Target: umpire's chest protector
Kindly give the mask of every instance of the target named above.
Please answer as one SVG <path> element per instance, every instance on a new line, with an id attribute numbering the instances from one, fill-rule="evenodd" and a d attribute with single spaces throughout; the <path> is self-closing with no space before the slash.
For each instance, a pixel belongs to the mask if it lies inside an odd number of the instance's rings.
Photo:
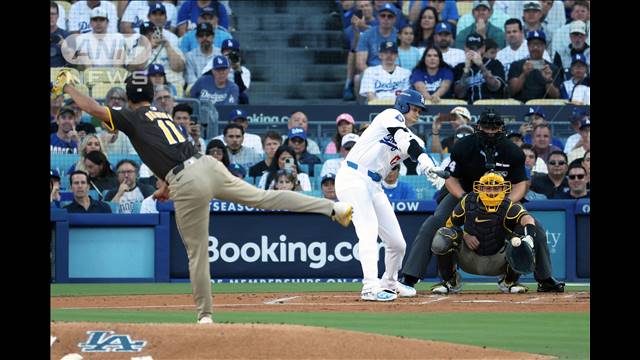
<path id="1" fill-rule="evenodd" d="M 475 250 L 478 255 L 492 255 L 498 252 L 502 248 L 506 234 L 503 224 L 507 211 L 509 202 L 508 200 L 503 201 L 498 208 L 496 212 L 487 212 L 479 202 L 478 194 L 474 193 L 467 198 L 466 205 L 466 216 L 464 226 L 465 232 L 470 234 L 476 236 L 479 242 L 479 247 Z"/>

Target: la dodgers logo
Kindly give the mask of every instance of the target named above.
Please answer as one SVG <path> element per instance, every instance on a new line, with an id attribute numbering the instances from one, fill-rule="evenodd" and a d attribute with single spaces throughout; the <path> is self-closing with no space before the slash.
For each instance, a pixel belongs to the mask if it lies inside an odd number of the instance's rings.
<path id="1" fill-rule="evenodd" d="M 86 331 L 89 336 L 88 341 L 83 343 L 78 343 L 78 345 L 81 349 L 82 352 L 138 352 L 143 349 L 147 342 L 143 340 L 136 341 L 131 339 L 129 335 L 114 334 L 114 331 Z"/>

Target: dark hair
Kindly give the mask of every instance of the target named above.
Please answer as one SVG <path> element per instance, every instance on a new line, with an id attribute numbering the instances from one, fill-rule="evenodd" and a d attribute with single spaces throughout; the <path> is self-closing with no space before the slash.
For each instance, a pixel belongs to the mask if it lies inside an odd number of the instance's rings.
<path id="1" fill-rule="evenodd" d="M 519 19 L 515 18 L 511 18 L 507 20 L 504 25 L 505 31 L 506 33 L 506 29 L 507 25 L 516 24 L 517 24 L 520 31 L 524 31 L 523 30 L 522 22 Z"/>
<path id="2" fill-rule="evenodd" d="M 533 132 L 534 132 L 539 128 L 548 128 L 551 134 L 551 128 L 549 124 L 545 122 L 544 122 L 536 125 L 535 125 L 532 131 Z"/>
<path id="3" fill-rule="evenodd" d="M 488 50 L 493 49 L 498 49 L 498 45 L 495 40 L 491 39 L 492 38 L 487 38 L 485 41 L 485 54 Z"/>
<path id="4" fill-rule="evenodd" d="M 134 103 L 146 102 L 153 103 L 154 95 L 154 89 L 152 84 L 149 80 L 147 76 L 141 71 L 137 71 L 132 75 L 128 76 L 125 81 L 126 85 L 126 92 L 128 100 Z M 136 76 L 134 80 L 134 75 Z"/>
<path id="5" fill-rule="evenodd" d="M 264 147 L 265 144 L 267 139 L 271 139 L 279 141 L 280 144 L 282 144 L 282 138 L 280 134 L 278 132 L 270 130 L 265 133 L 262 139 L 262 143 Z"/>
<path id="6" fill-rule="evenodd" d="M 240 129 L 243 136 L 244 134 L 244 128 L 240 125 L 235 123 L 231 123 L 226 125 L 223 131 L 224 136 L 226 136 L 229 129 Z"/>
<path id="7" fill-rule="evenodd" d="M 588 2 L 586 1 L 580 0 L 576 0 L 571 8 L 573 12 L 574 7 L 579 6 L 581 6 L 586 7 L 590 12 L 590 6 Z"/>
<path id="8" fill-rule="evenodd" d="M 406 28 L 408 27 L 412 29 L 413 31 L 413 27 L 410 23 L 406 23 L 405 25 L 400 28 L 397 32 L 398 35 Z M 401 44 L 400 38 L 398 37 L 396 41 L 397 45 L 400 46 Z M 415 39 L 415 33 L 414 35 L 414 41 Z"/>
<path id="9" fill-rule="evenodd" d="M 338 130 L 339 122 L 336 125 L 336 133 L 333 139 L 336 148 L 336 152 L 339 152 L 342 147 L 342 141 L 343 135 L 340 134 Z M 348 123 L 352 126 L 351 134 L 356 132 L 356 128 L 355 124 Z"/>
<path id="10" fill-rule="evenodd" d="M 588 173 L 585 167 L 580 163 L 582 162 L 577 162 L 575 161 L 580 159 L 576 159 L 570 164 L 568 169 L 567 172 L 567 176 L 571 170 L 575 168 L 579 168 L 583 170 L 584 170 L 586 176 Z"/>
<path id="11" fill-rule="evenodd" d="M 79 170 L 75 170 L 69 174 L 69 180 L 71 185 L 73 182 L 72 178 L 73 178 L 74 175 L 80 174 L 85 176 L 86 178 L 87 184 L 89 181 L 89 175 L 85 171 Z"/>
<path id="12" fill-rule="evenodd" d="M 561 150 L 555 150 L 550 153 L 548 159 L 549 159 L 554 155 L 560 155 L 564 157 L 565 162 L 568 162 L 568 158 L 566 154 Z"/>
<path id="13" fill-rule="evenodd" d="M 276 183 L 281 176 L 285 176 L 289 181 L 293 183 L 294 187 L 293 187 L 292 191 L 302 191 L 300 183 L 296 175 L 292 172 L 287 169 L 281 169 L 276 172 L 274 179 Z M 275 184 L 274 184 L 274 190 L 275 188 Z"/>
<path id="14" fill-rule="evenodd" d="M 136 172 L 139 168 L 138 164 L 133 160 L 129 159 L 122 159 L 116 164 L 115 168 L 116 170 L 120 168 L 120 166 L 126 163 L 127 163 L 133 166 L 136 170 Z"/>
<path id="15" fill-rule="evenodd" d="M 227 148 L 223 141 L 222 141 L 218 139 L 212 139 L 207 145 L 205 152 L 208 156 L 210 150 L 214 148 L 217 148 L 222 150 L 223 152 L 223 156 L 222 163 L 226 166 L 228 167 L 230 163 L 229 154 L 228 156 Z"/>
<path id="16" fill-rule="evenodd" d="M 85 156 L 85 160 L 89 160 L 97 165 L 104 165 L 98 177 L 105 177 L 109 175 L 115 175 L 108 160 L 104 154 L 98 150 L 90 152 Z"/>
<path id="17" fill-rule="evenodd" d="M 423 31 L 421 25 L 421 19 L 423 15 L 426 11 L 431 10 L 435 16 L 435 23 L 437 24 L 439 20 L 439 15 L 437 9 L 431 6 L 427 6 L 420 13 L 416 21 L 414 29 L 414 40 L 412 44 L 414 46 L 418 46 L 422 43 L 423 39 Z M 435 33 L 435 25 L 434 30 L 431 35 L 427 40 L 427 45 L 433 44 L 433 36 Z"/>
<path id="18" fill-rule="evenodd" d="M 298 174 L 303 173 L 301 170 L 298 162 L 295 155 L 295 151 L 292 147 L 285 145 L 281 145 L 276 151 L 273 159 L 270 165 L 267 170 L 268 171 L 268 175 L 266 179 L 265 185 L 265 189 L 268 189 L 272 181 L 276 178 L 276 174 L 278 170 L 280 170 L 279 166 L 279 162 L 278 160 L 281 155 L 286 152 L 290 154 L 293 157 L 295 166 Z"/>
<path id="19" fill-rule="evenodd" d="M 57 3 L 53 2 L 55 1 L 50 1 L 50 9 L 56 8 L 56 12 L 59 16 L 59 11 Z"/>
<path id="20" fill-rule="evenodd" d="M 414 69 L 419 69 L 425 72 L 427 71 L 427 68 L 425 62 L 426 57 L 429 50 L 434 49 L 437 53 L 439 59 L 439 63 L 438 68 L 442 68 L 449 67 L 449 66 L 443 59 L 442 51 L 438 48 L 432 45 L 426 47 L 419 61 L 416 65 Z"/>
<path id="21" fill-rule="evenodd" d="M 185 112 L 186 112 L 190 115 L 194 114 L 193 113 L 193 110 L 191 106 L 189 104 L 183 103 L 179 103 L 174 107 L 172 112 L 172 116 L 175 116 L 176 112 L 180 111 Z"/>

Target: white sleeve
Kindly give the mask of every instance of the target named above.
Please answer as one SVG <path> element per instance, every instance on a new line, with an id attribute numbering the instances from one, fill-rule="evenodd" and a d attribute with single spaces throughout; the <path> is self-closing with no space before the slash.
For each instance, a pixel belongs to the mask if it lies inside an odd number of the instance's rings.
<path id="1" fill-rule="evenodd" d="M 64 8 L 58 4 L 57 3 L 59 17 L 58 18 L 57 24 L 56 24 L 58 28 L 60 28 L 64 30 L 68 30 L 67 26 L 66 17 L 66 12 Z"/>
<path id="2" fill-rule="evenodd" d="M 302 191 L 312 191 L 310 180 L 307 174 L 299 174 L 298 177 Z"/>
<path id="3" fill-rule="evenodd" d="M 251 75 L 250 71 L 246 67 L 242 66 L 242 73 L 241 75 L 243 82 L 247 89 L 249 89 L 251 80 Z"/>
<path id="4" fill-rule="evenodd" d="M 382 127 L 386 129 L 391 128 L 401 127 L 406 129 L 406 124 L 404 116 L 397 110 L 393 109 L 386 109 L 373 120 L 379 122 Z M 408 136 L 409 136 L 409 132 L 405 132 Z"/>
<path id="5" fill-rule="evenodd" d="M 158 213 L 157 209 L 156 208 L 156 200 L 152 199 L 152 195 L 143 200 L 140 208 L 140 212 L 141 214 L 154 213 Z"/>
<path id="6" fill-rule="evenodd" d="M 127 6 L 125 10 L 121 19 L 121 21 L 133 23 L 135 22 L 136 13 L 138 8 L 136 5 L 139 3 L 136 1 L 130 1 Z"/>
<path id="7" fill-rule="evenodd" d="M 69 23 L 68 25 L 69 31 L 79 31 L 80 29 L 80 22 L 82 22 L 82 15 L 80 6 L 84 5 L 84 4 L 80 2 L 81 3 L 76 3 L 71 6 L 69 16 Z"/>
<path id="8" fill-rule="evenodd" d="M 371 67 L 369 67 L 365 69 L 365 70 L 362 77 L 360 90 L 359 94 L 362 96 L 366 97 L 368 92 L 374 92 L 375 90 L 373 84 L 374 81 L 372 71 L 373 71 Z"/>
<path id="9" fill-rule="evenodd" d="M 268 172 L 265 172 L 261 177 L 258 183 L 257 187 L 261 189 L 265 189 L 266 179 L 268 175 Z"/>
<path id="10" fill-rule="evenodd" d="M 107 10 L 109 19 L 109 23 L 107 31 L 109 33 L 118 33 L 118 20 L 117 11 L 115 6 L 112 2 L 104 1 L 106 2 L 101 2 L 100 6 L 104 6 Z"/>

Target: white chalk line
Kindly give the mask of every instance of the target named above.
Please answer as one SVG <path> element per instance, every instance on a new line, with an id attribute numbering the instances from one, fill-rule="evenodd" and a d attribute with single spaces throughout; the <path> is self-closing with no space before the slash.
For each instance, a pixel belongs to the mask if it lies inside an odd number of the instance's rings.
<path id="1" fill-rule="evenodd" d="M 262 302 L 267 305 L 281 304 L 286 302 L 300 297 L 301 296 L 292 296 L 294 297 L 289 297 L 276 299 L 274 300 Z"/>

